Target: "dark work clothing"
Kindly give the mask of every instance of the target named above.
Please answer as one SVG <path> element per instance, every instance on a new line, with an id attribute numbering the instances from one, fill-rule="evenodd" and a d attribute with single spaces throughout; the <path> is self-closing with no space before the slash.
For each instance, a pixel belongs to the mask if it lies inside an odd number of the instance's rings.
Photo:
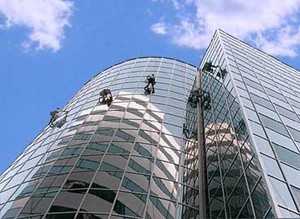
<path id="1" fill-rule="evenodd" d="M 105 89 L 101 91 L 100 94 L 103 98 L 104 97 L 108 95 L 109 93 L 111 96 L 111 91 L 109 89 Z"/>
<path id="2" fill-rule="evenodd" d="M 111 92 L 109 89 L 105 89 L 101 91 L 100 94 L 101 98 L 100 96 L 100 102 L 104 104 L 108 104 L 108 107 L 112 102 L 112 98 L 113 100 Z"/>
<path id="3" fill-rule="evenodd" d="M 213 72 L 213 68 L 219 67 L 217 66 L 212 65 L 212 63 L 210 62 L 206 62 L 203 67 L 202 70 L 203 71 L 207 71 L 212 73 Z"/>
<path id="4" fill-rule="evenodd" d="M 54 121 L 59 117 L 58 115 L 60 111 L 61 110 L 54 110 L 50 112 L 51 120 Z"/>
<path id="5" fill-rule="evenodd" d="M 155 77 L 151 75 L 148 75 L 147 78 L 147 84 L 144 88 L 144 90 L 148 92 L 150 94 L 151 92 L 149 87 L 151 83 L 152 93 L 153 93 L 155 92 L 154 87 L 155 83 L 156 85 L 155 78 Z"/>

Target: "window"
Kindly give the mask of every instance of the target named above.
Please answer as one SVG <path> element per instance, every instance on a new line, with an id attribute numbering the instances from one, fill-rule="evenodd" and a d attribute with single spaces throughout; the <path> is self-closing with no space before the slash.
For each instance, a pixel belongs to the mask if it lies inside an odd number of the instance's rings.
<path id="1" fill-rule="evenodd" d="M 272 119 L 266 116 L 262 115 L 260 115 L 260 117 L 262 120 L 263 125 L 287 137 L 290 137 L 284 125 L 280 122 Z"/>
<path id="2" fill-rule="evenodd" d="M 273 146 L 277 155 L 280 160 L 292 166 L 294 166 L 300 169 L 300 154 L 296 153 L 281 146 L 275 143 L 273 143 Z"/>

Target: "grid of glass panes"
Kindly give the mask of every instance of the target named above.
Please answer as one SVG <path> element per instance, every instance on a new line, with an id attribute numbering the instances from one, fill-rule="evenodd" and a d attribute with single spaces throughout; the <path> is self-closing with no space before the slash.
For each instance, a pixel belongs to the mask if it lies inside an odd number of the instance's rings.
<path id="1" fill-rule="evenodd" d="M 233 218 L 237 217 L 244 218 L 248 218 L 269 216 L 273 215 L 265 186 L 254 149 L 250 139 L 243 114 L 235 92 L 231 78 L 231 69 L 226 63 L 227 56 L 230 51 L 223 46 L 218 34 L 216 33 L 202 61 L 201 66 L 202 68 L 205 62 L 212 61 L 212 64 L 219 67 L 215 68 L 213 73 L 203 72 L 201 76 L 202 87 L 203 91 L 210 93 L 211 101 L 211 109 L 203 109 L 205 129 L 205 136 L 207 156 L 207 176 L 208 192 L 209 212 L 211 218 Z M 230 72 L 222 78 L 218 73 L 221 69 L 225 69 Z"/>
<path id="2" fill-rule="evenodd" d="M 272 57 L 247 45 L 228 35 L 223 33 L 224 42 L 223 45 L 227 48 L 228 54 L 228 59 L 232 75 L 249 121 L 249 125 L 253 133 L 253 137 L 256 145 L 256 149 L 260 152 L 260 156 L 268 178 L 269 189 L 276 205 L 276 209 L 279 217 L 300 217 L 300 184 L 298 179 L 300 175 L 300 91 L 299 87 L 300 83 L 300 72 Z"/>
<path id="3" fill-rule="evenodd" d="M 196 68 L 183 62 L 167 58 L 149 57 L 129 60 L 111 67 L 97 75 L 88 82 L 84 86 L 63 109 L 69 111 L 67 122 L 62 129 L 52 129 L 47 126 L 43 131 L 25 150 L 6 172 L 2 174 L 0 183 L 1 205 L 1 217 L 8 218 L 34 216 L 38 218 L 44 216 L 55 218 L 61 216 L 65 218 L 83 217 L 104 218 L 114 217 L 147 218 L 159 217 L 168 218 L 192 218 L 198 216 L 197 152 L 193 142 L 183 137 L 182 128 L 185 116 L 185 107 L 187 98 L 194 80 Z M 156 77 L 155 94 L 151 96 L 145 96 L 143 92 L 145 76 L 153 73 Z M 105 105 L 99 105 L 99 91 L 107 87 L 112 90 L 114 101 L 109 108 Z"/>

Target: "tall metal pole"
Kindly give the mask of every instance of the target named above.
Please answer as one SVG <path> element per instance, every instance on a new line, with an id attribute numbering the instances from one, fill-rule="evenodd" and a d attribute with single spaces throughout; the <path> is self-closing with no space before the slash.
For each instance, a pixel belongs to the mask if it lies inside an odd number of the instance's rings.
<path id="1" fill-rule="evenodd" d="M 197 90 L 199 90 L 200 94 L 199 100 L 197 106 L 197 114 L 198 120 L 197 124 L 198 124 L 197 128 L 198 132 L 197 134 L 198 140 L 198 149 L 199 169 L 199 218 L 202 219 L 206 219 L 208 215 L 207 214 L 207 199 L 206 178 L 206 153 L 205 149 L 204 128 L 203 114 L 202 103 L 202 95 L 201 76 L 202 72 L 200 68 L 199 69 L 197 73 L 196 82 Z"/>

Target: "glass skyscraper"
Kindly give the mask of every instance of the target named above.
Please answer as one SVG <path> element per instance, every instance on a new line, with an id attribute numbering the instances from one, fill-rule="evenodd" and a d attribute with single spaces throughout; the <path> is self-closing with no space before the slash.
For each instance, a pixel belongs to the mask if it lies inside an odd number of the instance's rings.
<path id="1" fill-rule="evenodd" d="M 260 218 L 265 217 L 300 218 L 300 106 L 300 72 L 269 55 L 250 46 L 222 31 L 217 30 L 203 58 L 199 69 L 203 69 L 200 76 L 202 92 L 209 92 L 211 101 L 209 110 L 202 106 L 203 112 L 204 134 L 206 154 L 208 201 L 209 216 L 213 218 Z M 211 63 L 213 67 L 207 70 L 204 63 Z"/>
<path id="2" fill-rule="evenodd" d="M 62 110 L 68 113 L 62 116 L 66 121 L 60 128 L 54 125 L 45 128 L 6 171 L 2 174 L 0 186 L 1 204 L 1 218 L 158 218 L 195 218 L 199 214 L 198 205 L 198 153 L 194 140 L 185 138 L 183 134 L 182 125 L 185 120 L 185 108 L 189 94 L 194 82 L 196 67 L 174 59 L 154 57 L 146 57 L 129 60 L 110 67 L 97 75 L 84 85 L 80 91 L 70 100 Z M 145 79 L 148 74 L 154 74 L 156 78 L 155 93 L 150 95 L 144 94 Z M 109 88 L 112 92 L 114 102 L 109 106 L 99 103 L 99 91 Z"/>
<path id="3" fill-rule="evenodd" d="M 300 72 L 275 58 L 240 41 L 221 30 L 217 30 L 198 67 L 173 59 L 161 57 L 144 57 L 128 60 L 104 70 L 87 82 L 77 94 L 64 106 L 58 119 L 61 123 L 47 125 L 25 150 L 0 177 L 0 218 L 14 218 L 82 218 L 86 219 L 109 218 L 276 218 L 300 218 Z M 155 93 L 148 95 L 144 93 L 145 77 L 152 74 L 156 76 Z M 100 103 L 99 94 L 104 88 L 112 91 L 113 100 L 110 106 Z"/>

